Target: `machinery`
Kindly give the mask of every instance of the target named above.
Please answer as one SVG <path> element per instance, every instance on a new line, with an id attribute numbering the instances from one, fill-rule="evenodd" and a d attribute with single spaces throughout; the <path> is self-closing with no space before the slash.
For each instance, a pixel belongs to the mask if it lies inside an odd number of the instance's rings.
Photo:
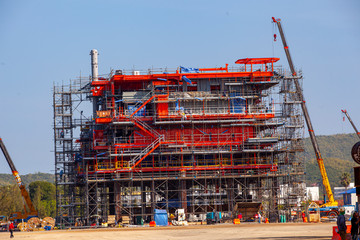
<path id="1" fill-rule="evenodd" d="M 188 222 L 186 220 L 185 209 L 177 209 L 175 212 L 175 217 L 172 221 L 172 224 L 175 226 L 187 226 L 188 224 Z"/>
<path id="2" fill-rule="evenodd" d="M 310 138 L 313 146 L 320 171 L 325 189 L 328 197 L 328 201 L 324 203 L 321 207 L 320 211 L 326 212 L 329 216 L 337 214 L 337 209 L 338 203 L 334 199 L 330 184 L 327 175 L 322 157 L 320 151 L 319 147 L 312 125 L 309 113 L 308 112 L 306 104 L 298 78 L 296 78 L 297 74 L 292 60 L 282 27 L 280 19 L 276 19 L 272 17 L 273 22 L 276 23 L 280 33 L 285 52 L 290 68 L 292 74 L 294 78 L 294 81 L 299 100 L 301 101 L 301 105 L 304 115 L 305 120 L 308 128 Z"/>
<path id="3" fill-rule="evenodd" d="M 0 231 L 6 231 L 7 229 L 7 222 L 8 224 L 7 218 L 6 216 L 0 215 Z"/>
<path id="4" fill-rule="evenodd" d="M 25 203 L 24 206 L 25 213 L 23 214 L 20 212 L 13 212 L 9 218 L 10 221 L 14 221 L 15 225 L 23 221 L 26 221 L 33 217 L 37 217 L 38 214 L 32 202 L 31 201 L 29 194 L 21 180 L 21 179 L 9 154 L 1 138 L 0 139 L 0 147 L 11 169 L 13 175 L 20 189 L 22 197 L 23 197 Z"/>
<path id="5" fill-rule="evenodd" d="M 345 115 L 348 119 L 355 131 L 359 138 L 360 138 L 360 133 L 357 129 L 355 125 L 351 119 L 347 111 L 348 110 L 341 110 Z"/>

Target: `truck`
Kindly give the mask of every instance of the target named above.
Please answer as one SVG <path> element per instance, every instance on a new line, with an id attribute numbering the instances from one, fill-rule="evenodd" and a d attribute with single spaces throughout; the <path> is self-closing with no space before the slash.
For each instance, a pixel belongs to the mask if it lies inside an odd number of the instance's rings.
<path id="1" fill-rule="evenodd" d="M 24 200 L 24 213 L 20 212 L 15 212 L 10 215 L 8 219 L 13 222 L 16 227 L 18 223 L 25 222 L 31 218 L 34 217 L 38 217 L 38 213 L 35 208 L 30 198 L 28 191 L 27 191 L 25 186 L 22 181 L 20 176 L 7 150 L 3 141 L 1 137 L 0 140 L 0 147 L 9 166 L 15 179 L 18 186 L 20 188 L 21 194 Z"/>

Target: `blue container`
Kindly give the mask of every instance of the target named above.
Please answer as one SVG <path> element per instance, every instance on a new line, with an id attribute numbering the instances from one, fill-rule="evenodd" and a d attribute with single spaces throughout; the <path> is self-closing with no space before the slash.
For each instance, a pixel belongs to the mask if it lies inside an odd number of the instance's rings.
<path id="1" fill-rule="evenodd" d="M 214 212 L 208 212 L 206 216 L 206 219 L 211 219 L 212 221 L 215 217 L 214 214 Z"/>
<path id="2" fill-rule="evenodd" d="M 168 218 L 167 211 L 162 209 L 155 209 L 154 214 L 155 212 L 154 217 L 154 218 L 156 225 L 157 226 L 167 226 L 168 224 Z"/>

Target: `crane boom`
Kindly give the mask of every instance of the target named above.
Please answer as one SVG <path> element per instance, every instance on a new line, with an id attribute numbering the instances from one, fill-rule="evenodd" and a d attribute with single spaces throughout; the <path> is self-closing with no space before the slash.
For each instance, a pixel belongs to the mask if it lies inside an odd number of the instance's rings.
<path id="1" fill-rule="evenodd" d="M 281 19 L 276 19 L 272 17 L 273 22 L 277 24 L 284 48 L 285 52 L 292 74 L 294 77 L 294 81 L 297 93 L 300 101 L 301 101 L 301 105 L 304 115 L 305 120 L 307 125 L 310 137 L 315 153 L 320 171 L 325 189 L 328 197 L 328 203 L 323 205 L 330 206 L 337 206 L 337 203 L 334 198 L 327 175 L 321 154 L 320 150 L 312 125 L 309 113 L 308 112 L 305 100 L 302 91 L 300 84 L 298 80 L 297 75 L 290 53 L 289 48 L 287 44 L 280 20 Z"/>
<path id="2" fill-rule="evenodd" d="M 29 196 L 29 194 L 25 187 L 25 186 L 22 182 L 19 174 L 15 167 L 15 166 L 4 144 L 1 138 L 0 139 L 0 147 L 9 165 L 13 175 L 21 191 L 21 193 L 29 210 L 30 211 L 27 210 L 25 206 L 24 205 L 25 211 L 25 213 L 33 213 L 37 214 L 37 212 Z"/>
<path id="3" fill-rule="evenodd" d="M 341 110 L 346 116 L 354 129 L 359 138 L 360 138 L 360 133 L 357 129 L 355 125 L 351 119 L 347 111 L 348 110 Z"/>

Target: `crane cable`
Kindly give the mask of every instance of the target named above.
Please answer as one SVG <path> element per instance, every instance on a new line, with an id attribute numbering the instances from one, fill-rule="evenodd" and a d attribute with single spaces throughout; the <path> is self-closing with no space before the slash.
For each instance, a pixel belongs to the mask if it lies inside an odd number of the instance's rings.
<path id="1" fill-rule="evenodd" d="M 272 34 L 274 38 L 273 37 L 272 46 L 272 57 L 275 57 L 275 44 L 277 35 L 276 34 L 276 25 L 274 24 L 277 24 L 272 21 L 272 26 L 273 26 L 272 30 Z"/>

